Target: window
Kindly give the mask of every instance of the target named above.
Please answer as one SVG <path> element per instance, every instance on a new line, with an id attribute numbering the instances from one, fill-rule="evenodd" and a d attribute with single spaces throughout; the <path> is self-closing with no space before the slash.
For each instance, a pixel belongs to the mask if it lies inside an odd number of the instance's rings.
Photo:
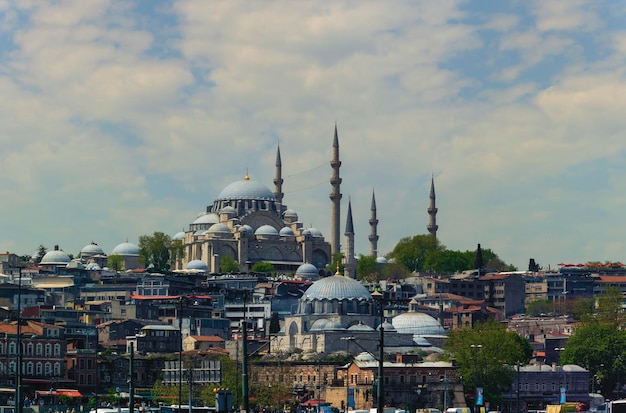
<path id="1" fill-rule="evenodd" d="M 51 375 L 52 371 L 52 366 L 50 362 L 46 362 L 44 367 L 45 373 L 47 376 Z"/>
<path id="2" fill-rule="evenodd" d="M 43 353 L 43 347 L 42 343 L 37 343 L 36 348 L 36 355 L 37 355 L 41 356 Z"/>
<path id="3" fill-rule="evenodd" d="M 16 354 L 16 344 L 15 342 L 11 342 L 9 345 L 9 354 L 13 355 Z"/>
<path id="4" fill-rule="evenodd" d="M 54 355 L 56 356 L 60 356 L 61 352 L 61 348 L 59 343 L 58 343 L 54 345 Z"/>
<path id="5" fill-rule="evenodd" d="M 36 365 L 36 375 L 42 375 L 42 363 L 40 362 L 39 361 Z"/>
<path id="6" fill-rule="evenodd" d="M 46 357 L 50 357 L 52 354 L 52 347 L 50 343 L 47 343 L 45 346 L 45 355 Z"/>
<path id="7" fill-rule="evenodd" d="M 28 375 L 32 375 L 33 373 L 33 362 L 28 362 L 27 364 L 27 368 L 26 370 Z"/>

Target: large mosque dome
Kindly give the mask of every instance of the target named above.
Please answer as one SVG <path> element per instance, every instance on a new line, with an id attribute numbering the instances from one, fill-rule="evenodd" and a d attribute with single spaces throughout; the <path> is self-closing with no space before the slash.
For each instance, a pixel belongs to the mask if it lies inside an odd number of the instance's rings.
<path id="1" fill-rule="evenodd" d="M 55 245 L 55 249 L 46 253 L 41 259 L 40 264 L 45 265 L 56 265 L 69 264 L 71 260 L 69 256 L 63 251 L 59 249 Z"/>
<path id="2" fill-rule="evenodd" d="M 335 275 L 328 277 L 322 278 L 311 285 L 303 297 L 309 300 L 331 300 L 335 299 L 340 300 L 348 299 L 355 300 L 372 300 L 370 293 L 361 283 L 351 278 L 339 275 Z"/>
<path id="3" fill-rule="evenodd" d="M 218 201 L 225 200 L 240 200 L 244 199 L 253 200 L 262 200 L 277 201 L 272 191 L 264 185 L 260 183 L 251 181 L 246 174 L 246 179 L 234 182 L 225 187 L 218 196 L 216 200 Z"/>
<path id="4" fill-rule="evenodd" d="M 127 241 L 118 245 L 112 250 L 112 255 L 129 256 L 139 256 L 139 247 L 136 245 Z"/>
<path id="5" fill-rule="evenodd" d="M 392 319 L 392 324 L 399 333 L 405 333 L 422 336 L 442 336 L 446 334 L 445 331 L 439 322 L 428 314 L 416 312 L 409 312 L 398 315 Z"/>

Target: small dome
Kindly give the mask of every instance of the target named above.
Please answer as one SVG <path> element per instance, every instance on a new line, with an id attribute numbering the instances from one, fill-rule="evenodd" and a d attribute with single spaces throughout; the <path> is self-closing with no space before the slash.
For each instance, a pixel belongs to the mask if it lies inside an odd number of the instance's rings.
<path id="1" fill-rule="evenodd" d="M 207 230 L 198 230 L 193 233 L 193 236 L 200 236 L 204 235 L 209 231 Z"/>
<path id="2" fill-rule="evenodd" d="M 284 218 L 288 218 L 297 221 L 298 219 L 298 215 L 295 211 L 291 209 L 287 209 L 286 211 L 285 209 L 284 215 L 283 213 Z"/>
<path id="3" fill-rule="evenodd" d="M 311 326 L 310 331 L 319 331 L 340 330 L 344 330 L 343 326 L 338 321 L 332 321 L 328 319 L 319 319 L 313 322 Z"/>
<path id="4" fill-rule="evenodd" d="M 370 332 L 371 332 L 375 329 L 365 324 L 363 324 L 360 322 L 356 324 L 351 326 L 346 330 L 351 331 Z"/>
<path id="5" fill-rule="evenodd" d="M 204 262 L 201 260 L 192 260 L 187 263 L 186 268 L 186 269 L 191 270 L 198 270 L 207 272 L 208 270 L 208 265 Z"/>
<path id="6" fill-rule="evenodd" d="M 95 255 L 104 254 L 104 253 L 103 249 L 96 244 L 97 243 L 92 242 L 81 249 L 81 256 L 84 255 L 91 256 Z"/>
<path id="7" fill-rule="evenodd" d="M 310 232 L 312 237 L 317 238 L 323 238 L 323 236 L 321 232 L 316 228 L 312 227 L 308 229 Z"/>
<path id="8" fill-rule="evenodd" d="M 97 263 L 93 262 L 89 263 L 88 263 L 85 268 L 86 270 L 95 271 L 99 271 L 102 269 Z"/>
<path id="9" fill-rule="evenodd" d="M 273 226 L 265 224 L 267 225 L 263 225 L 256 230 L 254 234 L 257 235 L 278 235 L 278 232 Z"/>
<path id="10" fill-rule="evenodd" d="M 429 315 L 424 313 L 414 312 L 407 312 L 394 317 L 392 320 L 393 325 L 399 333 L 405 333 L 423 336 L 440 336 L 445 335 L 445 331 L 438 321 Z"/>
<path id="11" fill-rule="evenodd" d="M 235 215 L 236 215 L 236 210 L 231 206 L 230 205 L 223 207 L 219 212 L 220 214 Z"/>
<path id="12" fill-rule="evenodd" d="M 128 256 L 138 256 L 139 254 L 139 247 L 136 245 L 127 241 L 126 242 L 119 244 L 113 249 L 112 253 L 113 255 Z"/>
<path id="13" fill-rule="evenodd" d="M 307 289 L 306 294 L 302 297 L 308 300 L 336 299 L 341 300 L 345 299 L 372 300 L 370 293 L 361 283 L 351 278 L 339 275 L 332 276 L 323 278 L 315 282 Z"/>
<path id="14" fill-rule="evenodd" d="M 239 228 L 239 232 L 244 232 L 249 234 L 253 234 L 254 230 L 253 229 L 250 225 L 245 224 L 240 227 Z"/>
<path id="15" fill-rule="evenodd" d="M 295 236 L 294 232 L 293 231 L 290 227 L 284 227 L 279 231 L 279 235 L 282 236 Z"/>
<path id="16" fill-rule="evenodd" d="M 217 214 L 213 213 L 205 213 L 194 220 L 193 224 L 212 224 L 219 223 L 219 217 Z"/>
<path id="17" fill-rule="evenodd" d="M 376 259 L 376 263 L 382 264 L 386 264 L 387 263 L 387 259 L 384 257 L 377 257 Z"/>
<path id="18" fill-rule="evenodd" d="M 390 323 L 386 321 L 382 324 L 384 331 L 389 332 L 393 332 L 397 331 L 393 324 Z M 378 326 L 376 330 L 380 330 L 380 326 Z"/>
<path id="19" fill-rule="evenodd" d="M 305 263 L 301 265 L 300 265 L 296 271 L 295 275 L 303 276 L 308 277 L 318 277 L 319 275 L 318 268 L 313 265 L 309 263 Z"/>
<path id="20" fill-rule="evenodd" d="M 183 240 L 185 236 L 185 233 L 181 231 L 182 232 L 179 232 L 172 237 L 172 240 Z"/>
<path id="21" fill-rule="evenodd" d="M 429 347 L 433 345 L 428 341 L 428 340 L 423 337 L 419 336 L 415 336 L 413 339 L 414 343 L 418 346 L 423 347 Z"/>
<path id="22" fill-rule="evenodd" d="M 365 352 L 363 352 L 355 356 L 355 360 L 361 362 L 369 362 L 376 361 L 376 360 L 372 354 Z"/>
<path id="23" fill-rule="evenodd" d="M 50 265 L 57 264 L 66 264 L 70 263 L 71 259 L 63 250 L 56 249 L 46 253 L 41 259 L 40 264 L 46 264 Z"/>
<path id="24" fill-rule="evenodd" d="M 231 229 L 225 224 L 221 223 L 217 223 L 215 224 L 214 224 L 209 228 L 207 232 L 210 233 L 231 233 Z"/>
<path id="25" fill-rule="evenodd" d="M 245 178 L 244 180 L 233 182 L 223 189 L 217 198 L 218 201 L 223 200 L 240 200 L 244 199 L 261 200 L 267 200 L 276 201 L 275 197 L 272 191 L 264 185 Z"/>

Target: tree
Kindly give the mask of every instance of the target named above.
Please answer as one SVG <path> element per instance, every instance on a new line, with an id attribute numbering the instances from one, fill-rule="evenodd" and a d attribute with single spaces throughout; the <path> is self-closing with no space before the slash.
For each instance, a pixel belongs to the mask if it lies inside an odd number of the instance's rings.
<path id="1" fill-rule="evenodd" d="M 376 260 L 376 257 L 370 256 L 360 255 L 356 267 L 356 275 L 358 280 L 365 280 L 373 282 L 378 280 L 380 273 L 380 269 L 379 265 Z"/>
<path id="2" fill-rule="evenodd" d="M 471 269 L 471 267 L 466 255 L 459 251 L 447 250 L 440 251 L 436 250 L 428 253 L 425 260 L 424 267 L 425 270 L 442 274 L 451 274 L 465 270 Z"/>
<path id="3" fill-rule="evenodd" d="M 226 273 L 239 272 L 239 264 L 234 259 L 229 256 L 222 256 L 220 260 L 220 272 L 222 273 Z"/>
<path id="4" fill-rule="evenodd" d="M 40 244 L 35 255 L 34 257 L 33 255 L 33 261 L 35 264 L 39 264 L 47 252 L 47 248 L 41 244 Z"/>
<path id="5" fill-rule="evenodd" d="M 606 291 L 598 296 L 597 301 L 597 319 L 601 322 L 610 324 L 617 328 L 624 326 L 624 312 L 622 308 L 622 303 L 624 299 L 619 288 L 615 286 L 606 288 Z"/>
<path id="6" fill-rule="evenodd" d="M 500 394 L 508 388 L 512 382 L 515 372 L 514 366 L 518 363 L 527 363 L 532 355 L 533 349 L 525 338 L 512 331 L 507 331 L 505 326 L 492 319 L 479 323 L 472 327 L 465 327 L 450 333 L 445 348 L 449 357 L 457 362 L 459 376 L 462 376 L 463 383 L 466 388 L 482 387 L 485 400 L 497 405 L 500 399 Z"/>
<path id="7" fill-rule="evenodd" d="M 474 268 L 478 269 L 480 271 L 484 266 L 482 251 L 480 243 L 478 243 L 476 251 L 476 255 L 474 263 Z"/>
<path id="8" fill-rule="evenodd" d="M 254 264 L 253 265 L 251 269 L 252 272 L 261 273 L 270 273 L 274 271 L 274 265 L 268 262 L 258 262 Z"/>
<path id="9" fill-rule="evenodd" d="M 146 235 L 139 236 L 139 254 L 144 260 L 146 267 L 151 267 L 156 271 L 165 271 L 169 270 L 169 265 L 171 242 L 171 237 L 165 233 L 156 231 L 152 236 Z"/>
<path id="10" fill-rule="evenodd" d="M 178 262 L 184 258 L 185 254 L 185 248 L 182 240 L 176 239 L 178 240 L 172 240 L 170 244 L 169 250 L 170 260 L 169 259 L 170 268 L 175 268 Z"/>
<path id="11" fill-rule="evenodd" d="M 396 262 L 405 266 L 410 271 L 417 272 L 422 271 L 428 254 L 430 252 L 439 250 L 440 251 L 445 250 L 445 246 L 439 243 L 438 239 L 429 234 L 427 235 L 417 235 L 411 238 L 407 237 L 401 239 L 388 256 L 388 258 L 395 259 Z"/>
<path id="12" fill-rule="evenodd" d="M 280 325 L 279 316 L 277 312 L 273 312 L 270 319 L 269 332 L 271 334 L 275 334 L 279 332 L 280 330 Z"/>
<path id="13" fill-rule="evenodd" d="M 107 265 L 109 269 L 113 269 L 116 272 L 124 269 L 124 260 L 122 256 L 116 254 L 112 254 L 107 257 Z"/>
<path id="14" fill-rule="evenodd" d="M 527 314 L 534 317 L 547 314 L 550 310 L 551 304 L 549 300 L 536 300 L 538 301 L 531 302 L 528 306 L 526 310 Z"/>
<path id="15" fill-rule="evenodd" d="M 533 272 L 538 272 L 540 269 L 540 267 L 538 263 L 536 263 L 534 258 L 530 258 L 529 260 L 528 271 Z"/>

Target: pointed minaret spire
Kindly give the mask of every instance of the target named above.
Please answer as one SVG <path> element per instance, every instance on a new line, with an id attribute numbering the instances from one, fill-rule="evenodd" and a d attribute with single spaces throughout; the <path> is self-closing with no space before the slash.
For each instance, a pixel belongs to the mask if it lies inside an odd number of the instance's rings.
<path id="1" fill-rule="evenodd" d="M 344 267 L 344 276 L 354 279 L 356 278 L 355 269 L 356 267 L 354 245 L 354 235 L 353 221 L 351 207 L 351 200 L 349 200 L 345 232 L 345 240 L 346 244 L 345 248 Z"/>
<path id="2" fill-rule="evenodd" d="M 331 186 L 330 201 L 331 199 L 331 226 L 330 230 L 331 238 L 331 253 L 334 254 L 340 252 L 340 203 L 342 196 L 340 189 L 340 185 L 342 181 L 340 177 L 340 170 L 341 162 L 339 158 L 339 146 L 337 128 L 337 124 L 335 123 L 334 137 L 333 142 L 333 154 L 330 163 L 332 170 L 332 175 L 330 180 Z"/>
<path id="3" fill-rule="evenodd" d="M 378 221 L 377 216 L 375 196 L 374 189 L 372 193 L 371 210 L 371 216 L 369 221 L 370 227 L 370 234 L 368 238 L 370 242 L 370 256 L 377 257 L 377 244 L 379 237 L 377 233 L 377 227 Z"/>
<path id="4" fill-rule="evenodd" d="M 284 193 L 282 191 L 282 185 L 284 181 L 282 178 L 282 164 L 279 145 L 277 145 L 276 161 L 275 166 L 275 176 L 273 182 L 275 186 L 274 195 L 276 199 L 277 203 L 282 204 L 283 200 Z"/>
<path id="5" fill-rule="evenodd" d="M 429 218 L 429 223 L 427 227 L 428 232 L 436 238 L 437 234 L 438 226 L 436 223 L 436 215 L 438 210 L 436 207 L 436 200 L 434 182 L 434 174 L 431 179 L 430 202 L 428 210 Z"/>

